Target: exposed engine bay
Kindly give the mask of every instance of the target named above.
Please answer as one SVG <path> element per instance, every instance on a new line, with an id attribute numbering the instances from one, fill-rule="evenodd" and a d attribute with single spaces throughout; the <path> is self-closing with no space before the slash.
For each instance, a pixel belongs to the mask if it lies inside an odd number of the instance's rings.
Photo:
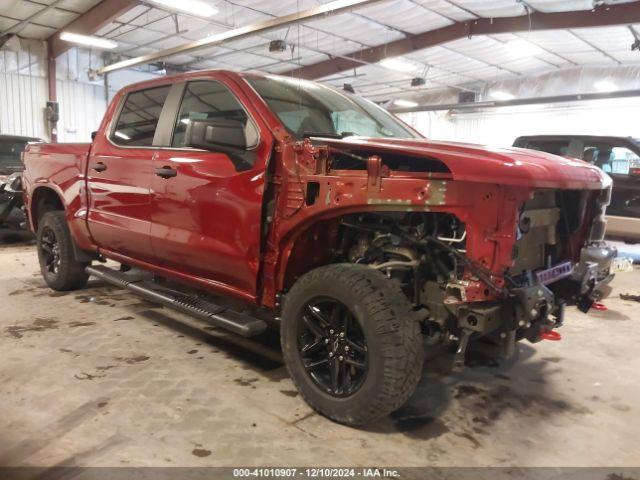
<path id="1" fill-rule="evenodd" d="M 587 192 L 564 190 L 539 190 L 519 210 L 512 266 L 499 278 L 466 256 L 467 233 L 465 224 L 448 212 L 380 212 L 349 215 L 341 219 L 341 233 L 333 261 L 365 264 L 379 270 L 398 285 L 410 300 L 421 323 L 423 333 L 431 343 L 458 345 L 455 366 L 462 367 L 466 348 L 470 340 L 482 339 L 484 343 L 495 347 L 499 356 L 511 356 L 516 341 L 526 338 L 534 343 L 554 334 L 552 330 L 562 324 L 566 304 L 576 304 L 585 312 L 594 301 L 605 293 L 601 289 L 610 279 L 609 266 L 616 251 L 603 245 L 599 223 L 600 204 L 606 205 L 606 191 L 590 206 Z M 577 230 L 591 227 L 588 245 L 573 245 L 572 239 Z"/>

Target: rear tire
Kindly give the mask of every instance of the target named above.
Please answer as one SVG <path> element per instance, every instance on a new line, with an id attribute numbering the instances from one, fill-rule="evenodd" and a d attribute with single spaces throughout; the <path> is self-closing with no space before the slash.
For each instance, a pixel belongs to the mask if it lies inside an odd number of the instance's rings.
<path id="1" fill-rule="evenodd" d="M 389 414 L 404 404 L 414 391 L 420 379 L 424 356 L 422 335 L 408 300 L 398 287 L 380 272 L 364 265 L 336 264 L 318 268 L 306 274 L 297 281 L 286 296 L 281 323 L 281 340 L 284 358 L 290 374 L 301 395 L 313 409 L 332 420 L 352 426 L 366 424 Z"/>
<path id="2" fill-rule="evenodd" d="M 44 214 L 39 222 L 37 236 L 37 247 L 38 257 L 42 274 L 45 281 L 50 288 L 57 291 L 68 291 L 83 288 L 87 283 L 89 276 L 84 270 L 90 263 L 76 261 L 73 242 L 65 217 L 65 211 L 52 211 Z"/>

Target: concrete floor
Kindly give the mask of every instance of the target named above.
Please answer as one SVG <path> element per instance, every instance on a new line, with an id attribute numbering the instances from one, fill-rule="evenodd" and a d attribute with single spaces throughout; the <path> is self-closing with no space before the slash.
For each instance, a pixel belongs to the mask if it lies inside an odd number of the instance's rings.
<path id="1" fill-rule="evenodd" d="M 369 466 L 637 466 L 640 459 L 640 408 L 639 303 L 619 300 L 619 293 L 639 293 L 640 271 L 618 275 L 608 311 L 585 315 L 570 309 L 561 342 L 524 343 L 519 346 L 517 359 L 498 366 L 478 365 L 460 374 L 442 374 L 442 362 L 428 362 L 420 387 L 409 403 L 394 415 L 364 429 L 351 429 L 331 422 L 311 411 L 298 395 L 280 361 L 277 340 L 273 335 L 248 342 L 202 325 L 185 316 L 147 302 L 127 292 L 93 282 L 86 290 L 64 294 L 48 291 L 39 275 L 33 246 L 19 245 L 0 246 L 0 466 L 24 465 L 133 466 L 334 465 Z"/>

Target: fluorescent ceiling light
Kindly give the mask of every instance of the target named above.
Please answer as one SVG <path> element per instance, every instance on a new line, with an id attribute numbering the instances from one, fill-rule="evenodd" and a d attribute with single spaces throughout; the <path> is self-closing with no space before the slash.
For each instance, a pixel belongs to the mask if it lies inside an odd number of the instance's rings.
<path id="1" fill-rule="evenodd" d="M 409 108 L 418 106 L 418 103 L 413 101 L 401 99 L 397 99 L 393 101 L 394 104 L 401 107 L 405 107 Z"/>
<path id="2" fill-rule="evenodd" d="M 154 3 L 174 10 L 181 11 L 198 16 L 207 17 L 211 17 L 219 12 L 218 8 L 211 5 L 206 2 L 198 0 L 150 0 Z"/>
<path id="3" fill-rule="evenodd" d="M 400 57 L 393 58 L 386 58 L 380 61 L 380 65 L 384 67 L 392 70 L 406 72 L 410 72 L 418 70 L 420 67 L 415 63 Z"/>
<path id="4" fill-rule="evenodd" d="M 513 55 L 521 56 L 534 56 L 543 53 L 543 50 L 539 47 L 535 45 L 530 42 L 523 39 L 518 39 L 504 43 L 506 50 Z"/>
<path id="5" fill-rule="evenodd" d="M 118 45 L 116 42 L 109 40 L 97 37 L 84 35 L 63 31 L 60 35 L 61 40 L 82 45 L 94 47 L 102 49 L 115 49 Z"/>
<path id="6" fill-rule="evenodd" d="M 614 91 L 618 89 L 616 84 L 611 81 L 607 80 L 603 80 L 596 82 L 594 85 L 597 90 L 601 92 L 609 92 Z"/>
<path id="7" fill-rule="evenodd" d="M 489 95 L 493 98 L 497 100 L 504 101 L 511 100 L 515 98 L 515 96 L 514 95 L 507 92 L 501 91 L 494 91 Z"/>

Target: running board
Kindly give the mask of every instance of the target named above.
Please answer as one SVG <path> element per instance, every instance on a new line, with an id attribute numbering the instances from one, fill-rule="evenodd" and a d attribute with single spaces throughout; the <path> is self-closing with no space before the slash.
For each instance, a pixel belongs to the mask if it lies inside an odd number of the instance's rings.
<path id="1" fill-rule="evenodd" d="M 89 274 L 115 286 L 127 289 L 147 299 L 201 319 L 214 326 L 225 329 L 245 337 L 250 337 L 264 332 L 268 324 L 263 320 L 225 308 L 193 295 L 189 295 L 178 291 L 166 288 L 144 279 L 144 277 L 134 272 L 123 272 L 99 265 L 86 267 L 85 271 Z"/>

